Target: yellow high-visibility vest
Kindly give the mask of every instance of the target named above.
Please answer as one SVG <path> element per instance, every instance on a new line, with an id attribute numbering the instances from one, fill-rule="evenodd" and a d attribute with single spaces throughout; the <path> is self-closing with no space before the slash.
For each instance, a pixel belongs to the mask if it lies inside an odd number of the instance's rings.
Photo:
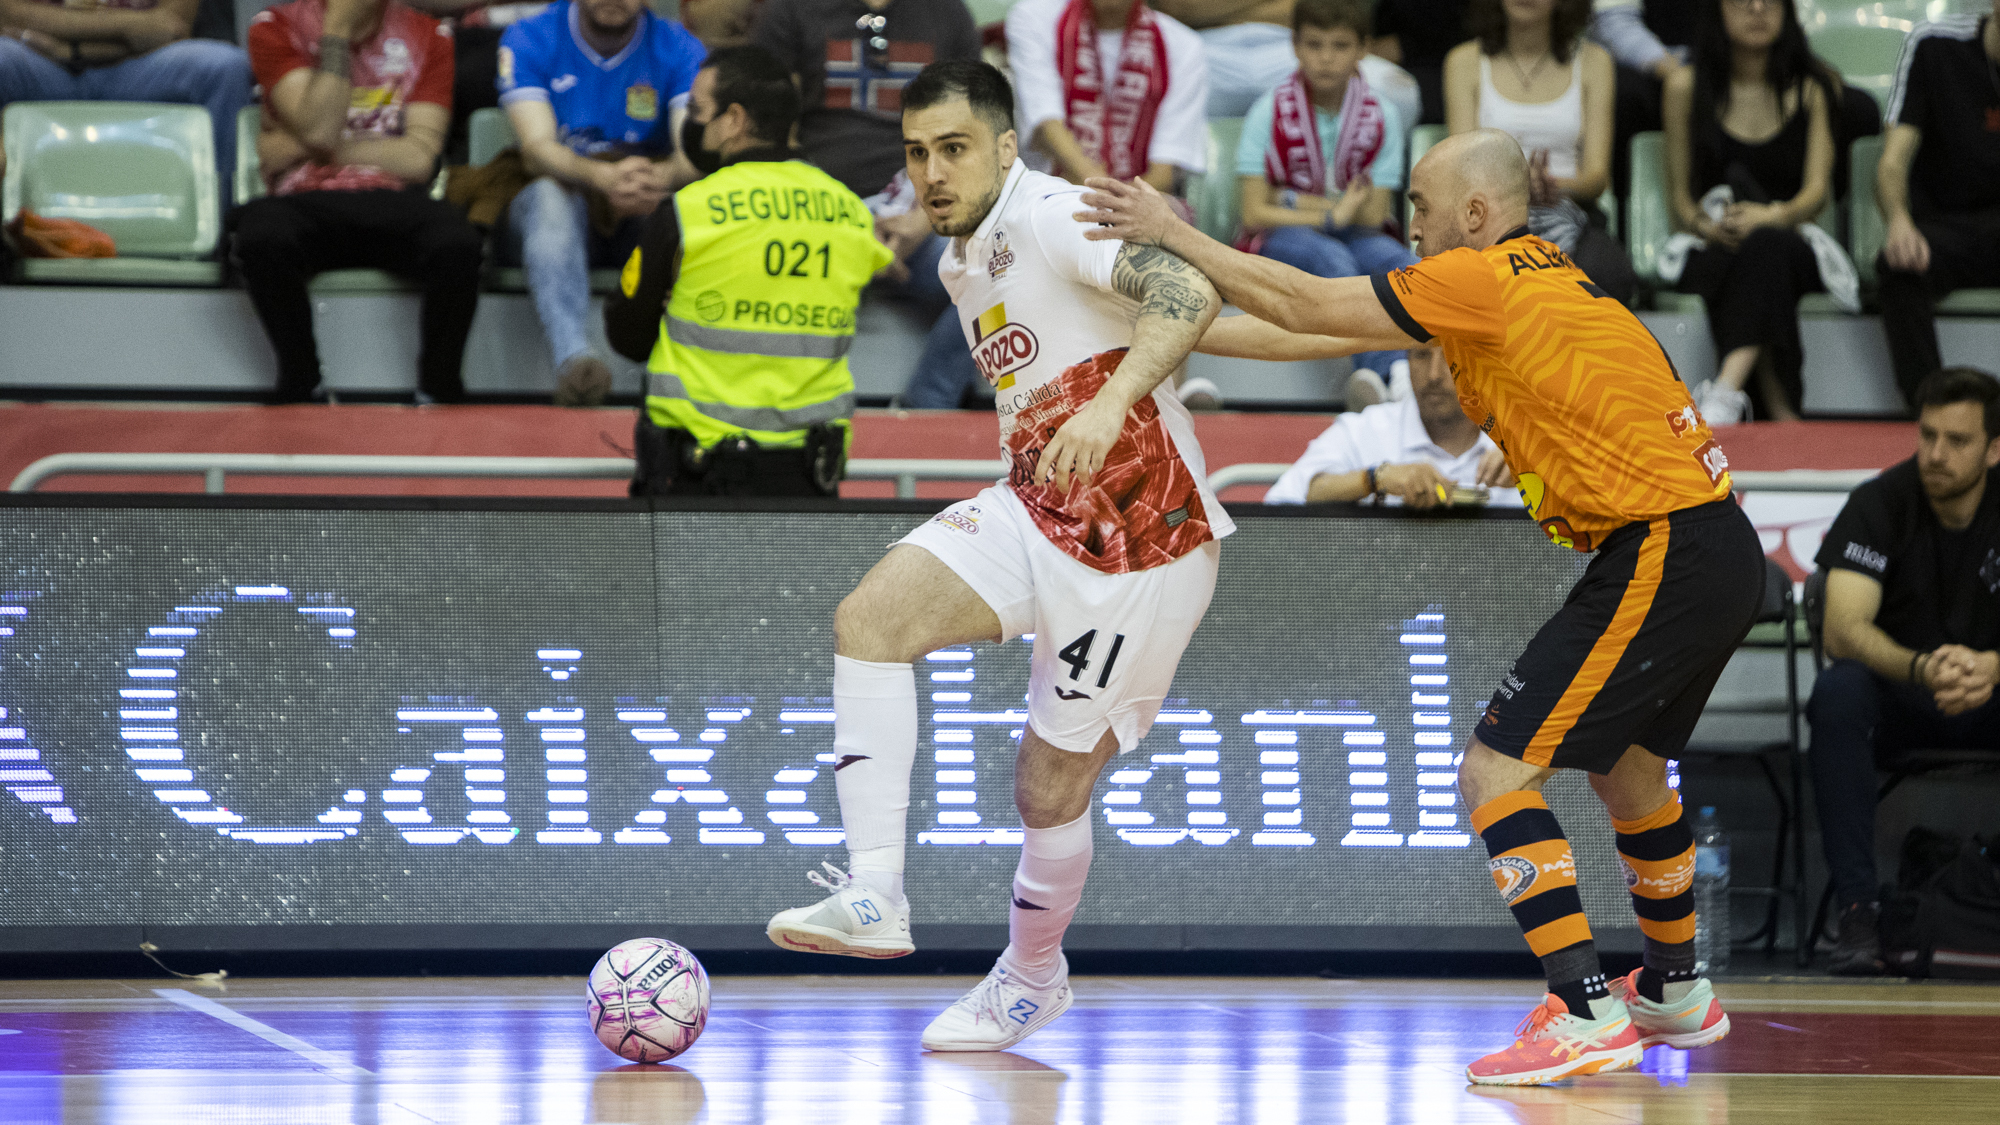
<path id="1" fill-rule="evenodd" d="M 735 162 L 680 190 L 674 199 L 682 242 L 682 261 L 648 367 L 646 407 L 655 425 L 688 431 L 703 448 L 732 436 L 746 436 L 767 448 L 798 448 L 808 427 L 821 423 L 846 425 L 854 410 L 854 384 L 847 360 L 861 291 L 893 255 L 873 234 L 873 218 L 861 199 L 827 174 L 802 161 Z"/>

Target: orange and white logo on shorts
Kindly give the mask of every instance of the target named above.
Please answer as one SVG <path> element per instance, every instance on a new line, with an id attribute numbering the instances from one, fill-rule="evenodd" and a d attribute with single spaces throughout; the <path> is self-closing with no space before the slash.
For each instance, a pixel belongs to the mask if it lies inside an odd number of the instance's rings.
<path id="1" fill-rule="evenodd" d="M 1013 374 L 1032 363 L 1038 355 L 1039 345 L 1034 333 L 1024 325 L 1008 322 L 1004 301 L 986 310 L 974 322 L 975 343 L 972 349 L 973 358 L 982 375 L 998 390 L 1010 389 L 1014 383 Z"/>

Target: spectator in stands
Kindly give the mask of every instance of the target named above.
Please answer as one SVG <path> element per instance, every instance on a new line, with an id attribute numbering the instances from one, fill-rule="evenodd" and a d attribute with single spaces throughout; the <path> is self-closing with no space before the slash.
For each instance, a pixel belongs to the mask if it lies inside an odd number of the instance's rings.
<path id="1" fill-rule="evenodd" d="M 1702 295 L 1720 367 L 1716 377 L 1697 389 L 1697 406 L 1712 427 L 1748 421 L 1752 404 L 1745 388 L 1754 374 L 1764 416 L 1794 421 L 1802 404 L 1802 350 L 1797 305 L 1802 294 L 1826 290 L 1811 238 L 1831 240 L 1810 223 L 1826 204 L 1834 162 L 1834 137 L 1829 113 L 1839 100 L 1837 80 L 1810 52 L 1803 30 L 1784 0 L 1701 0 L 1694 65 L 1675 70 L 1667 79 L 1665 97 L 1667 188 L 1674 222 L 1704 244 L 1688 251 L 1676 282 L 1680 291 Z M 1663 255 L 1662 276 L 1672 281 L 1674 255 Z"/>
<path id="2" fill-rule="evenodd" d="M 1589 37 L 1609 52 L 1616 66 L 1612 183 L 1615 197 L 1622 202 L 1629 193 L 1629 145 L 1632 137 L 1644 132 L 1661 130 L 1664 82 L 1691 60 L 1696 6 L 1688 0 L 1594 0 Z"/>
<path id="3" fill-rule="evenodd" d="M 946 241 L 932 233 L 905 175 L 900 112 L 902 88 L 931 62 L 973 60 L 980 56 L 980 34 L 964 4 L 923 0 L 764 0 L 753 41 L 786 64 L 798 78 L 805 106 L 798 130 L 802 155 L 868 201 L 880 237 L 897 259 L 875 290 L 914 309 L 932 327 L 900 401 L 912 408 L 956 408 L 968 391 L 983 384 L 936 266 Z"/>
<path id="4" fill-rule="evenodd" d="M 0 0 L 0 108 L 14 101 L 87 100 L 183 103 L 204 106 L 211 118 L 222 202 L 228 207 L 236 162 L 236 116 L 252 97 L 252 72 L 244 52 L 232 44 L 189 38 L 200 0 L 115 0 L 109 3 L 67 3 L 62 0 Z"/>
<path id="5" fill-rule="evenodd" d="M 1493 498 L 1504 505 L 1520 506 L 1519 494 L 1507 490 L 1515 480 L 1501 452 L 1464 412 L 1441 347 L 1411 348 L 1409 355 L 1413 394 L 1405 400 L 1372 405 L 1358 412 L 1344 414 L 1310 444 L 1304 454 L 1265 495 L 1267 505 L 1359 501 L 1372 496 L 1422 509 L 1452 502 L 1455 491 L 1502 489 Z"/>
<path id="6" fill-rule="evenodd" d="M 1882 319 L 1898 384 L 1909 398 L 1922 377 L 1942 366 L 1933 321 L 1936 300 L 1958 288 L 2000 286 L 2000 0 L 1991 13 L 1954 15 L 1916 27 L 1905 44 L 1886 118 L 1890 127 L 1875 181 L 1887 231 L 1878 269 Z"/>
<path id="7" fill-rule="evenodd" d="M 503 260 L 523 263 L 528 287 L 550 347 L 558 405 L 593 406 L 601 403 L 611 387 L 611 369 L 591 349 L 585 326 L 590 304 L 590 268 L 618 267 L 637 245 L 645 221 L 672 189 L 668 163 L 675 153 L 674 125 L 706 51 L 680 24 L 655 16 L 641 0 L 559 0 L 539 15 L 510 25 L 501 38 L 499 69 L 501 100 L 516 135 L 527 172 L 534 177 L 510 202 L 499 245 Z"/>
<path id="8" fill-rule="evenodd" d="M 307 284 L 319 272 L 342 268 L 378 268 L 417 279 L 423 288 L 417 403 L 461 399 L 464 346 L 477 305 L 483 239 L 457 210 L 427 194 L 449 123 L 453 62 L 449 32 L 437 21 L 391 0 L 295 0 L 257 14 L 248 33 L 249 54 L 265 101 L 259 159 L 272 194 L 242 206 L 236 215 L 236 252 L 251 299 L 278 355 L 277 402 L 299 402 L 313 396 L 321 377 Z"/>
<path id="9" fill-rule="evenodd" d="M 1880 971 L 1878 890 L 1874 860 L 1877 766 L 1890 766 L 1906 751 L 1926 749 L 2000 749 L 2000 705 L 1992 696 L 2000 670 L 2000 500 L 2000 382 L 1982 371 L 1956 367 L 1929 375 L 1918 388 L 1918 454 L 1856 489 L 1822 541 L 1816 561 L 1826 575 L 1822 639 L 1830 665 L 1818 674 L 1808 706 L 1813 784 L 1839 927 L 1831 972 L 1863 975 Z"/>
<path id="10" fill-rule="evenodd" d="M 1422 100 L 1419 119 L 1405 121 L 1408 125 L 1445 123 L 1443 76 L 1445 58 L 1452 48 L 1465 40 L 1465 11 L 1468 0 L 1376 0 L 1373 53 L 1400 66 L 1415 79 Z"/>
<path id="11" fill-rule="evenodd" d="M 1186 175 L 1206 171 L 1208 77 L 1201 38 L 1177 20 L 1131 0 L 1021 0 L 1007 13 L 1006 35 L 1023 136 L 1023 155 L 1038 154 L 1056 173 L 1076 183 L 1103 175 L 1127 181 L 1140 175 L 1161 192 L 1179 195 Z"/>
<path id="12" fill-rule="evenodd" d="M 1602 48 L 1581 39 L 1590 15 L 1590 0 L 1470 0 L 1466 24 L 1475 37 L 1447 55 L 1445 78 L 1448 128 L 1455 134 L 1479 128 L 1499 129 L 1516 137 L 1529 157 L 1531 178 L 1530 226 L 1534 233 L 1558 245 L 1593 281 L 1621 302 L 1631 304 L 1637 282 L 1623 248 L 1607 230 L 1596 202 L 1608 185 L 1613 123 L 1614 73 L 1611 58 Z"/>
<path id="13" fill-rule="evenodd" d="M 1208 117 L 1241 117 L 1255 99 L 1270 89 L 1272 78 L 1290 71 L 1293 64 L 1290 36 L 1294 0 L 1157 0 L 1152 7 L 1197 30 L 1201 38 L 1209 74 Z M 1382 100 L 1395 105 L 1406 128 L 1414 124 L 1421 114 L 1421 94 L 1414 78 L 1391 60 L 1371 53 L 1362 59 L 1362 75 Z"/>
<path id="14" fill-rule="evenodd" d="M 1299 0 L 1294 11 L 1297 70 L 1250 106 L 1236 155 L 1244 232 L 1238 246 L 1324 278 L 1381 273 L 1416 263 L 1417 257 L 1400 238 L 1384 232 L 1396 193 L 1403 185 L 1404 130 L 1394 107 L 1377 99 L 1357 68 L 1369 41 L 1369 0 Z M 1350 410 L 1388 397 L 1407 398 L 1409 375 L 1402 351 L 1358 353 L 1347 397 Z"/>

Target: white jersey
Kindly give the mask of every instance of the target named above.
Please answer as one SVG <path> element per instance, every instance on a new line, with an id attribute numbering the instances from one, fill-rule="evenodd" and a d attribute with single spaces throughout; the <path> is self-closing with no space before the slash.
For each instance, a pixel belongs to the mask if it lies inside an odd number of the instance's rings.
<path id="1" fill-rule="evenodd" d="M 1229 535 L 1235 527 L 1206 482 L 1205 461 L 1195 438 L 1191 416 L 1166 381 L 1129 413 L 1123 433 L 1091 487 L 1066 496 L 1033 480 L 1032 470 L 1046 443 L 1070 416 L 1087 404 L 1115 369 L 1130 344 L 1139 306 L 1112 290 L 1113 265 L 1123 242 L 1087 240 L 1073 213 L 1082 210 L 1080 186 L 1029 169 L 1017 159 L 992 210 L 971 237 L 953 240 L 939 261 L 939 275 L 956 305 L 976 363 L 995 389 L 1003 452 L 1012 464 L 1008 482 L 1050 542 L 1095 570 L 1118 573 L 1166 565 L 1202 543 Z"/>

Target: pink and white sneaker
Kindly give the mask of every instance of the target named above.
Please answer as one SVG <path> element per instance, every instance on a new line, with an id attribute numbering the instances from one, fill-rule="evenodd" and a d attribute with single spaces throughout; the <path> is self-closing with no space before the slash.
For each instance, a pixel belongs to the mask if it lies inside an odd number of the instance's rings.
<path id="1" fill-rule="evenodd" d="M 1616 996 L 1601 1002 L 1609 1009 L 1601 1019 L 1573 1015 L 1561 999 L 1551 994 L 1516 1027 L 1517 1041 L 1510 1047 L 1481 1058 L 1466 1067 L 1468 1081 L 1483 1085 L 1544 1085 L 1574 1076 L 1595 1074 L 1635 1067 L 1644 1051 L 1625 1005 Z"/>
<path id="2" fill-rule="evenodd" d="M 1639 1033 L 1642 1048 L 1662 1044 L 1685 1050 L 1709 1045 L 1726 1036 L 1730 1030 L 1730 1022 L 1706 978 L 1698 979 L 1686 997 L 1677 1004 L 1654 1003 L 1640 995 L 1637 988 L 1638 969 L 1612 983 L 1612 992 L 1627 1006 L 1632 1023 Z"/>

